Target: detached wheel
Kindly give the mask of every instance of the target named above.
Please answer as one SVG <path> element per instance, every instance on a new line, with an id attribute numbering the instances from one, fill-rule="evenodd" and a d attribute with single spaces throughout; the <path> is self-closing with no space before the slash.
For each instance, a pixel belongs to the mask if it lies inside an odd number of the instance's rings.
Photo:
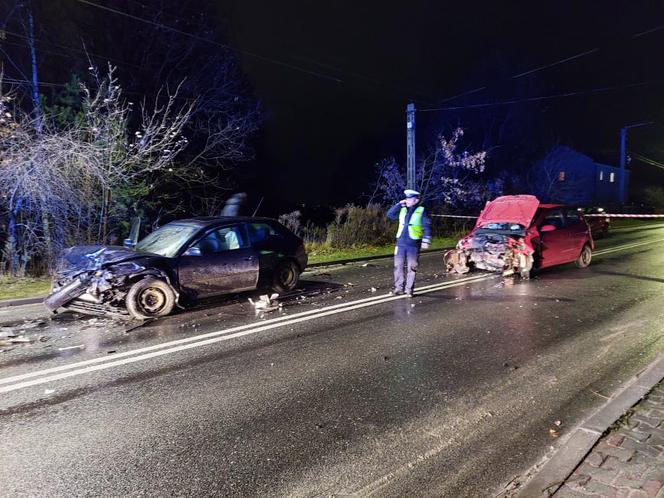
<path id="1" fill-rule="evenodd" d="M 280 294 L 291 290 L 295 288 L 299 281 L 300 270 L 296 264 L 290 261 L 283 261 L 277 265 L 274 271 L 273 278 L 272 289 Z"/>
<path id="2" fill-rule="evenodd" d="M 175 292 L 169 284 L 156 278 L 149 277 L 136 282 L 130 289 L 126 297 L 126 307 L 132 317 L 144 320 L 169 315 L 175 306 L 176 298 Z"/>
<path id="3" fill-rule="evenodd" d="M 591 261 L 592 257 L 592 252 L 589 245 L 586 244 L 582 249 L 580 254 L 576 260 L 575 265 L 579 268 L 584 268 L 588 267 Z"/>

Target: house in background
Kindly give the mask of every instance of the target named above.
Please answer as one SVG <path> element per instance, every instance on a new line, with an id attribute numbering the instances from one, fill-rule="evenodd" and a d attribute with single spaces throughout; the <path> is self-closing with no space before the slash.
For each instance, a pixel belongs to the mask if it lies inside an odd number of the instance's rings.
<path id="1" fill-rule="evenodd" d="M 574 205 L 590 205 L 615 204 L 619 203 L 620 168 L 596 162 L 591 158 L 566 146 L 557 146 L 535 164 L 529 172 L 528 181 L 532 193 L 536 195 L 543 202 L 557 202 Z M 625 179 L 625 190 L 627 191 L 629 183 L 629 171 Z"/>

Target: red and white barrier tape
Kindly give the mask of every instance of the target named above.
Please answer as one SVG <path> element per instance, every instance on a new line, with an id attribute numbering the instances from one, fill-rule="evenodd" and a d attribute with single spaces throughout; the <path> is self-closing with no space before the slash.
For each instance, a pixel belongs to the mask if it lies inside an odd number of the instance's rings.
<path id="1" fill-rule="evenodd" d="M 583 216 L 587 218 L 591 217 L 620 218 L 664 218 L 664 214 L 619 214 L 603 213 L 601 214 L 584 214 Z M 457 218 L 462 219 L 477 219 L 478 216 L 455 215 L 443 214 L 431 214 L 432 217 Z"/>
<path id="2" fill-rule="evenodd" d="M 434 214 L 430 216 L 437 217 L 455 218 L 468 219 L 476 219 L 479 217 L 477 216 L 470 216 L 456 215 L 438 214 Z"/>
<path id="3" fill-rule="evenodd" d="M 664 218 L 664 214 L 584 214 L 584 217 L 588 218 L 589 217 L 605 217 L 610 218 L 608 217 L 621 218 Z"/>

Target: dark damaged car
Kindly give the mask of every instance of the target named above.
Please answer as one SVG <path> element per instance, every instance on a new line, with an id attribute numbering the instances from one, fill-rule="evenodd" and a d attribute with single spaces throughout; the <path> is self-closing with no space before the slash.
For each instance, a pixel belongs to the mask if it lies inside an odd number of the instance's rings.
<path id="1" fill-rule="evenodd" d="M 45 305 L 53 312 L 69 310 L 90 314 L 115 315 L 130 315 L 135 318 L 146 319 L 168 315 L 177 306 L 181 307 L 198 299 L 268 287 L 279 293 L 294 289 L 307 263 L 307 257 L 302 240 L 276 221 L 268 218 L 232 217 L 220 218 L 202 217 L 171 222 L 148 235 L 134 247 L 108 246 L 75 246 L 64 251 L 51 294 L 45 299 Z"/>
<path id="2" fill-rule="evenodd" d="M 528 279 L 532 270 L 573 262 L 579 267 L 586 267 L 590 264 L 594 244 L 589 227 L 581 213 L 576 208 L 554 204 L 541 204 L 535 196 L 529 195 L 502 196 L 488 203 L 478 218 L 475 228 L 465 237 L 458 242 L 456 249 L 446 252 L 444 258 L 448 272 L 466 273 L 474 268 L 501 273 L 506 276 L 516 274 Z"/>

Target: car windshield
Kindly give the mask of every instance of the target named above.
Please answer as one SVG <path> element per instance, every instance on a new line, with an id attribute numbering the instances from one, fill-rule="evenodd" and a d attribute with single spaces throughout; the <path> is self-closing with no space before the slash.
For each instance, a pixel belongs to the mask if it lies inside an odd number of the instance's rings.
<path id="1" fill-rule="evenodd" d="M 493 222 L 491 223 L 487 223 L 481 226 L 482 229 L 491 230 L 508 231 L 512 231 L 517 232 L 523 230 L 522 226 L 518 224 L 508 223 L 499 223 Z"/>
<path id="2" fill-rule="evenodd" d="M 189 225 L 167 224 L 148 235 L 137 244 L 136 249 L 142 251 L 156 254 L 167 257 L 174 257 L 182 247 L 194 234 L 199 228 Z"/>

